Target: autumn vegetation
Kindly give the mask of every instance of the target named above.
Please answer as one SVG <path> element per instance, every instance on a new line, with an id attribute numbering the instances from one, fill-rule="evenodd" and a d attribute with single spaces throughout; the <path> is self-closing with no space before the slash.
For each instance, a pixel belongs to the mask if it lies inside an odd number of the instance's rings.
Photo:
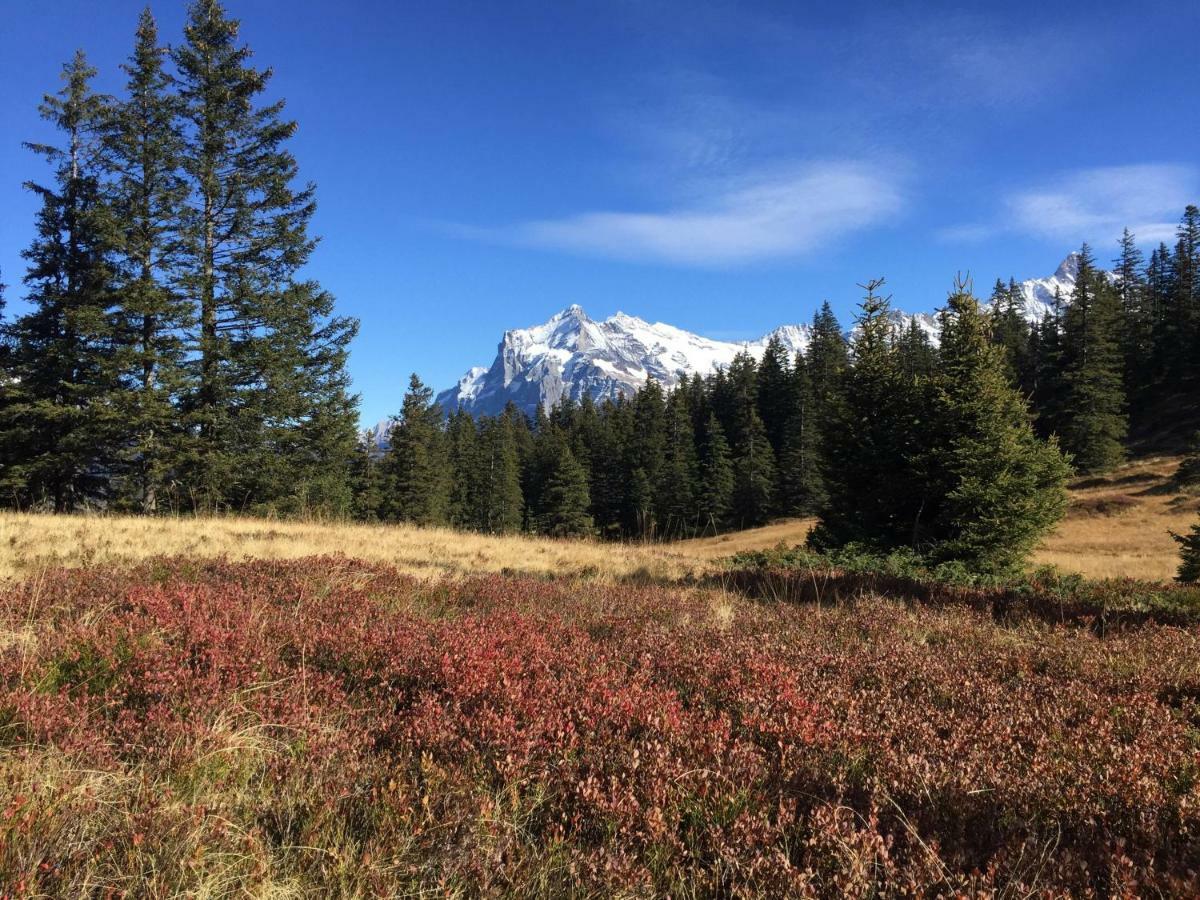
<path id="1" fill-rule="evenodd" d="M 864 593 L 790 603 L 724 589 L 505 576 L 418 580 L 382 565 L 329 557 L 240 563 L 161 558 L 132 568 L 54 569 L 0 593 L 0 773 L 6 797 L 0 823 L 0 879 L 15 896 L 336 895 L 806 895 L 836 897 L 917 894 L 1194 895 L 1200 888 L 1200 689 L 1196 627 L 1143 622 L 1105 632 L 1024 613 L 1002 621 L 966 602 L 928 606 Z"/>

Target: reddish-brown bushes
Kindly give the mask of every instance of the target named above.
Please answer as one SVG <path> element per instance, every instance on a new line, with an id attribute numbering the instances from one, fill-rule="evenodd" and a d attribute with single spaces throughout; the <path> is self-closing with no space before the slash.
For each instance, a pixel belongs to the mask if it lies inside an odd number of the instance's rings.
<path id="1" fill-rule="evenodd" d="M 0 878 L 12 893 L 161 895 L 253 885 L 319 893 L 400 893 L 421 888 L 491 894 L 815 894 L 833 896 L 909 892 L 1196 893 L 1200 854 L 1197 630 L 1150 625 L 1100 639 L 1083 629 L 1032 624 L 1002 628 L 972 609 L 915 609 L 877 598 L 833 609 L 757 603 L 703 592 L 489 577 L 429 585 L 376 566 L 317 558 L 291 563 L 157 563 L 135 572 L 57 572 L 0 597 L 0 771 L 7 799 L 0 820 Z"/>

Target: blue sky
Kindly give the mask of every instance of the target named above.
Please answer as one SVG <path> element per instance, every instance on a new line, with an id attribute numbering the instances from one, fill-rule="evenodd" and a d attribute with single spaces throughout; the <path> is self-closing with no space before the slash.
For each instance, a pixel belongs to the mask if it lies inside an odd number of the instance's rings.
<path id="1" fill-rule="evenodd" d="M 503 329 L 534 324 L 573 302 L 598 318 L 620 310 L 721 338 L 754 337 L 780 324 L 807 320 L 823 298 L 848 322 L 859 282 L 884 274 L 897 306 L 914 311 L 938 307 L 957 271 L 969 272 L 983 291 L 996 277 L 1049 275 L 1065 253 L 1087 239 L 1105 261 L 1122 226 L 1134 227 L 1144 245 L 1168 236 L 1185 203 L 1200 200 L 1200 121 L 1196 116 L 1200 3 L 727 3 L 690 0 L 444 2 L 228 0 L 259 63 L 275 68 L 272 95 L 285 97 L 301 128 L 293 146 L 304 177 L 319 184 L 315 231 L 324 237 L 309 269 L 363 325 L 351 361 L 366 423 L 396 411 L 408 372 L 416 371 L 437 388 L 451 385 L 469 365 L 490 363 Z M 0 258 L 12 307 L 20 311 L 21 248 L 31 239 L 34 202 L 20 183 L 45 173 L 19 142 L 48 137 L 35 109 L 41 93 L 57 89 L 60 65 L 81 45 L 102 71 L 99 87 L 115 91 L 142 0 L 5 0 L 0 57 Z M 179 39 L 183 2 L 154 2 L 164 40 Z"/>

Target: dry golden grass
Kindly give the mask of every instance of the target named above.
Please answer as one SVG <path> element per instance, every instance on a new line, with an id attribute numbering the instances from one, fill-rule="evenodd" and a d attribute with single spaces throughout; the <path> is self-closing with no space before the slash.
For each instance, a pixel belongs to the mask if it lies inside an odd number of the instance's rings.
<path id="1" fill-rule="evenodd" d="M 671 549 L 687 557 L 702 562 L 708 562 L 744 551 L 772 548 L 781 543 L 788 547 L 803 543 L 816 520 L 807 518 L 783 520 L 762 527 L 712 536 L 695 538 L 677 542 L 671 545 Z"/>
<path id="2" fill-rule="evenodd" d="M 1198 498 L 1178 494 L 1169 483 L 1179 464 L 1179 458 L 1163 457 L 1135 461 L 1104 477 L 1077 479 L 1072 488 L 1072 507 L 1065 519 L 1037 552 L 1034 561 L 1095 577 L 1131 577 L 1155 580 L 1169 580 L 1174 577 L 1179 562 L 1178 547 L 1170 538 L 1169 531 L 1184 532 L 1197 520 Z"/>
<path id="3" fill-rule="evenodd" d="M 46 566 L 134 561 L 156 555 L 245 558 L 292 558 L 318 554 L 338 554 L 387 563 L 415 576 L 504 571 L 542 575 L 675 579 L 705 571 L 718 560 L 741 551 L 802 543 L 812 525 L 812 519 L 788 520 L 745 531 L 664 544 L 616 544 L 514 536 L 500 537 L 397 525 L 291 522 L 237 518 L 195 518 L 153 519 L 112 516 L 55 516 L 39 514 L 0 513 L 0 578 L 23 577 Z M 1178 458 L 1153 458 L 1132 463 L 1103 478 L 1078 479 L 1072 488 L 1072 511 L 1037 552 L 1033 561 L 1094 577 L 1124 576 L 1164 580 L 1173 577 L 1178 561 L 1177 548 L 1167 531 L 1185 531 L 1196 518 L 1200 498 L 1176 495 L 1169 482 L 1179 462 Z"/>
<path id="4" fill-rule="evenodd" d="M 49 565 L 85 566 L 95 564 L 131 562 L 157 555 L 281 559 L 333 553 L 390 564 L 404 572 L 420 576 L 507 571 L 524 574 L 672 579 L 683 577 L 695 568 L 697 561 L 670 548 L 641 545 L 621 545 L 515 536 L 496 537 L 437 528 L 426 529 L 400 525 L 291 522 L 242 518 L 152 518 L 94 515 L 61 516 L 0 512 L 0 579 L 27 576 Z"/>
<path id="5" fill-rule="evenodd" d="M 1200 498 L 1177 495 L 1169 482 L 1181 461 L 1176 457 L 1161 457 L 1135 461 L 1104 477 L 1076 479 L 1071 488 L 1071 511 L 1033 556 L 1035 564 L 1049 564 L 1090 577 L 1131 577 L 1152 580 L 1171 580 L 1178 565 L 1178 547 L 1170 538 L 1169 531 L 1184 532 L 1196 521 Z M 782 543 L 787 546 L 802 543 L 813 524 L 811 519 L 782 521 L 752 530 L 679 542 L 672 549 L 701 563 L 744 550 L 767 549 Z"/>

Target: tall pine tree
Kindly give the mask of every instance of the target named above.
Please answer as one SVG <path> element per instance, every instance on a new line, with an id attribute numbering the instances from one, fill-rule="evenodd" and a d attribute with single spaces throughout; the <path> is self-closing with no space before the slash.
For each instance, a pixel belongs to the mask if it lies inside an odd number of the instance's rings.
<path id="1" fill-rule="evenodd" d="M 485 532 L 495 534 L 512 532 L 521 529 L 524 505 L 521 489 L 519 457 L 516 434 L 516 425 L 511 415 L 505 414 L 497 418 L 489 418 L 480 423 L 477 449 L 475 454 L 477 486 L 475 494 L 476 527 Z"/>
<path id="2" fill-rule="evenodd" d="M 62 145 L 27 144 L 54 168 L 52 185 L 26 184 L 41 200 L 35 240 L 26 251 L 28 300 L 34 308 L 9 326 L 9 376 L 0 424 L 0 457 L 5 458 L 0 494 L 15 505 L 44 504 L 60 512 L 109 499 L 109 477 L 116 463 L 123 430 L 112 401 L 120 389 L 113 351 L 114 282 L 112 260 L 116 240 L 113 217 L 102 193 L 103 132 L 109 115 L 109 101 L 91 90 L 94 71 L 81 50 L 63 70 L 64 88 L 56 95 L 46 95 L 40 111 L 62 136 Z"/>
<path id="3" fill-rule="evenodd" d="M 700 474 L 697 501 L 700 531 L 705 532 L 716 532 L 722 529 L 728 520 L 732 503 L 735 479 L 729 446 L 719 421 L 714 413 L 710 413 L 702 434 L 699 449 L 699 470 Z"/>
<path id="4" fill-rule="evenodd" d="M 164 64 L 165 50 L 159 46 L 156 23 L 148 8 L 139 21 L 133 54 L 125 65 L 127 98 L 114 105 L 105 133 L 105 163 L 111 177 L 108 190 L 113 211 L 120 221 L 116 274 L 120 303 L 115 339 L 116 360 L 124 388 L 117 396 L 120 418 L 125 422 L 128 438 L 118 476 L 120 503 L 149 514 L 157 511 L 164 489 L 175 479 L 183 437 L 176 406 L 188 387 L 183 336 L 193 324 L 191 306 L 178 290 L 179 230 L 187 187 L 181 172 L 180 106 Z"/>
<path id="5" fill-rule="evenodd" d="M 778 458 L 779 480 L 777 507 L 783 515 L 809 515 L 819 509 L 825 498 L 825 492 L 820 450 L 821 446 L 820 427 L 817 415 L 815 394 L 804 355 L 798 353 L 792 370 L 793 402 L 785 427 L 782 445 Z"/>
<path id="6" fill-rule="evenodd" d="M 1024 399 L 1010 380 L 1004 347 L 990 343 L 990 322 L 966 287 L 960 281 L 941 315 L 941 344 L 932 413 L 940 440 L 929 449 L 933 464 L 926 468 L 929 506 L 928 553 L 934 560 L 955 561 L 984 574 L 1008 574 L 1020 569 L 1037 542 L 1064 515 L 1066 504 L 1065 480 L 1070 470 L 1055 443 L 1043 443 L 1033 433 Z"/>
<path id="7" fill-rule="evenodd" d="M 441 408 L 433 400 L 433 392 L 414 374 L 404 398 L 401 413 L 395 420 L 391 433 L 391 447 L 379 466 L 383 484 L 382 517 L 424 525 L 442 525 L 448 523 L 451 483 L 450 462 L 443 429 Z"/>
<path id="8" fill-rule="evenodd" d="M 908 542 L 921 509 L 907 509 L 901 499 L 912 490 L 909 461 L 904 455 L 906 441 L 897 397 L 901 395 L 889 299 L 876 293 L 884 282 L 880 278 L 862 286 L 867 293 L 861 304 L 853 344 L 853 365 L 844 373 L 838 405 L 831 410 L 831 419 L 824 432 L 827 496 L 820 510 L 821 522 L 810 535 L 809 542 L 819 549 L 831 549 L 853 543 L 888 549 Z"/>
<path id="9" fill-rule="evenodd" d="M 297 494 L 321 471 L 334 480 L 347 479 L 352 458 L 355 398 L 349 396 L 344 371 L 346 348 L 358 325 L 353 321 L 332 316 L 332 298 L 315 283 L 297 279 L 316 243 L 307 230 L 315 207 L 313 185 L 296 188 L 297 163 L 286 146 L 297 126 L 282 117 L 283 101 L 259 104 L 271 72 L 249 66 L 250 50 L 238 42 L 238 22 L 227 17 L 218 0 L 195 0 L 189 8 L 184 41 L 174 52 L 185 125 L 181 155 L 190 190 L 181 230 L 180 285 L 195 305 L 198 328 L 191 334 L 190 349 L 196 356 L 197 380 L 187 407 L 196 438 L 188 463 L 189 488 L 198 507 L 268 505 Z M 319 484 L 322 495 L 338 494 L 336 483 Z M 332 457 L 334 462 L 322 469 L 309 463 Z"/>
<path id="10" fill-rule="evenodd" d="M 541 532 L 554 537 L 586 536 L 592 534 L 595 525 L 589 512 L 590 502 L 587 474 L 561 436 L 558 443 L 561 451 L 557 456 L 546 483 L 538 525 Z"/>
<path id="11" fill-rule="evenodd" d="M 1089 246 L 1081 248 L 1074 292 L 1064 317 L 1062 366 L 1066 397 L 1060 434 L 1064 448 L 1072 457 L 1075 465 L 1082 472 L 1104 472 L 1124 460 L 1124 441 L 1127 431 L 1126 402 L 1124 386 L 1124 359 L 1120 342 L 1122 328 L 1121 309 L 1117 293 L 1102 274 L 1096 271 Z"/>

